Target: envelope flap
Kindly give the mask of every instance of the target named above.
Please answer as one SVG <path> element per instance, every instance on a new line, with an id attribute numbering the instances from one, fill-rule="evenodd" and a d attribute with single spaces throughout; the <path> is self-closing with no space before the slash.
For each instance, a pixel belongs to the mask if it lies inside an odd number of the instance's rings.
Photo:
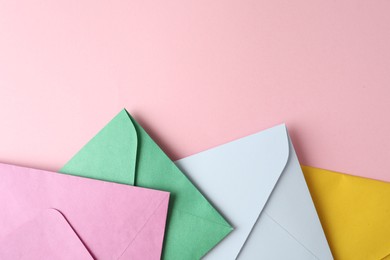
<path id="1" fill-rule="evenodd" d="M 248 256 L 252 255 L 253 259 L 272 259 L 272 257 L 265 257 L 266 254 L 272 255 L 276 248 L 289 248 L 293 239 L 301 245 L 290 249 L 283 252 L 287 255 L 293 256 L 294 252 L 299 253 L 304 248 L 311 257 L 302 258 L 296 257 L 291 257 L 294 259 L 319 259 L 324 260 L 329 259 L 333 259 L 319 219 L 303 175 L 291 140 L 289 140 L 290 150 L 290 155 L 286 166 L 262 213 L 242 250 L 243 255 Z M 272 240 L 268 238 L 278 234 L 282 236 L 283 232 L 286 239 L 276 239 Z M 269 241 L 260 250 L 256 244 L 264 242 L 262 241 Z M 281 228 L 278 233 L 276 226 Z"/>
<path id="2" fill-rule="evenodd" d="M 265 205 L 281 174 L 287 162 L 289 155 L 288 137 L 285 125 L 281 125 L 237 140 L 177 161 L 176 163 L 214 204 L 228 219 L 231 224 L 235 227 L 234 231 L 212 250 L 208 255 L 212 259 L 230 259 L 237 256 Z"/>
<path id="3" fill-rule="evenodd" d="M 38 214 L 43 209 L 52 207 L 60 210 L 75 232 L 93 256 L 99 259 L 117 259 L 142 231 L 153 215 L 160 218 L 154 228 L 157 233 L 152 233 L 144 243 L 149 243 L 148 239 L 156 242 L 148 248 L 160 254 L 162 247 L 162 235 L 164 232 L 166 215 L 162 214 L 167 210 L 167 204 L 169 193 L 160 191 L 78 177 L 4 164 L 0 164 L 0 203 L 5 209 L 0 215 L 0 239 L 22 224 Z M 155 212 L 162 207 L 162 213 L 156 216 Z"/>
<path id="4" fill-rule="evenodd" d="M 4 260 L 23 259 L 69 259 L 94 260 L 90 254 L 76 234 L 60 212 L 53 209 L 47 209 L 40 213 L 39 215 L 23 224 L 7 235 L 0 243 L 0 258 Z"/>
<path id="5" fill-rule="evenodd" d="M 167 234 L 164 245 L 163 258 L 168 259 L 184 259 L 201 258 L 206 252 L 212 248 L 232 230 L 231 226 L 207 200 L 191 182 L 177 167 L 137 122 L 124 110 L 102 130 L 118 129 L 120 125 L 132 126 L 132 130 L 136 131 L 138 145 L 137 146 L 136 171 L 133 184 L 137 186 L 167 191 L 171 192 L 170 203 L 170 211 L 167 222 Z M 84 176 L 92 176 L 89 165 L 75 165 L 72 161 L 60 171 L 72 172 L 73 171 Z M 78 158 L 81 153 L 83 158 L 87 157 L 83 154 L 89 153 L 90 164 L 97 164 L 99 159 L 95 157 L 92 150 L 86 151 L 83 148 L 72 160 L 82 161 Z M 115 181 L 111 176 L 116 172 L 110 169 L 107 173 L 106 180 L 127 183 L 127 176 L 123 175 L 116 175 Z M 123 151 L 129 136 L 125 135 L 121 135 L 122 140 L 115 143 L 117 150 Z M 119 165 L 120 160 L 110 160 L 114 155 L 108 154 L 106 159 L 113 170 L 123 166 Z M 128 154 L 118 154 L 122 160 L 128 160 Z M 90 142 L 97 142 L 101 135 L 96 137 Z M 183 232 L 183 226 L 187 227 L 190 232 Z M 203 239 L 207 235 L 209 239 Z M 107 134 L 106 137 L 112 136 Z"/>
<path id="6" fill-rule="evenodd" d="M 122 110 L 118 115 L 80 150 L 59 172 L 80 176 L 126 184 L 134 185 L 136 166 L 138 140 L 137 133 L 132 122 L 129 118 L 126 111 Z"/>

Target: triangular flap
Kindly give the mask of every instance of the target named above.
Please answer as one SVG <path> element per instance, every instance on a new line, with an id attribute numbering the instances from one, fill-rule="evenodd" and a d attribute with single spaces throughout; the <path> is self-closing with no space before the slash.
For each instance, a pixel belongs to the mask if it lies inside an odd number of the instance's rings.
<path id="1" fill-rule="evenodd" d="M 136 166 L 138 140 L 137 133 L 132 122 L 129 118 L 126 110 L 123 110 L 114 118 L 94 137 L 60 170 L 60 172 L 75 175 L 120 183 L 134 185 Z"/>
<path id="2" fill-rule="evenodd" d="M 134 126 L 137 137 L 137 147 L 136 170 L 135 178 L 133 183 L 137 186 L 167 191 L 171 193 L 170 206 L 170 211 L 181 211 L 195 216 L 199 219 L 205 219 L 215 225 L 210 225 L 209 231 L 213 239 L 209 239 L 204 243 L 208 243 L 206 247 L 210 249 L 223 238 L 219 234 L 215 234 L 211 231 L 218 231 L 222 225 L 227 231 L 224 236 L 232 229 L 226 221 L 210 203 L 206 199 L 158 146 L 140 125 L 124 110 L 118 115 L 121 119 Z M 179 230 L 174 227 L 183 224 L 190 226 L 194 229 L 198 228 L 202 224 L 199 222 L 187 222 L 185 218 L 172 222 L 168 216 L 167 225 L 168 232 L 172 235 L 165 240 L 165 252 L 175 252 L 179 250 L 178 243 L 185 244 L 188 249 L 184 255 L 181 255 L 180 259 L 187 259 L 190 255 L 195 254 L 200 252 L 199 247 L 193 244 L 204 238 L 189 233 L 184 240 L 181 232 L 174 234 Z M 80 173 L 84 176 L 89 177 L 93 177 L 93 169 L 87 164 L 97 165 L 101 164 L 99 156 L 94 155 L 95 149 L 99 150 L 106 146 L 99 145 L 92 149 L 87 149 L 83 148 L 72 160 L 76 160 L 79 164 L 71 162 L 64 167 L 62 171 Z M 101 173 L 101 179 L 127 184 L 128 177 L 124 171 L 121 175 L 115 174 L 116 179 L 110 178 L 114 168 L 118 166 L 118 171 L 128 168 L 127 166 L 120 163 L 113 153 L 104 153 L 104 160 L 109 162 L 110 171 Z M 103 138 L 95 137 L 94 139 L 110 140 L 110 138 L 118 138 L 114 144 L 119 147 L 127 147 L 123 143 L 128 141 L 129 137 L 124 135 L 114 136 L 107 134 Z M 127 154 L 117 153 L 117 156 L 123 160 L 128 160 Z M 173 259 L 171 253 L 164 253 L 163 258 L 168 259 Z M 111 122 L 102 131 L 113 128 Z M 82 162 L 87 158 L 89 162 Z M 113 158 L 113 162 L 109 161 Z"/>
<path id="3" fill-rule="evenodd" d="M 153 213 L 163 201 L 167 199 L 168 193 L 159 191 L 78 177 L 15 166 L 0 164 L 0 204 L 5 206 L 4 213 L 0 214 L 0 222 L 6 225 L 0 225 L 0 239 L 8 233 L 44 209 L 51 207 L 59 209 L 84 244 L 93 256 L 99 259 L 111 259 L 123 252 L 126 247 L 137 235 Z"/>
<path id="4" fill-rule="evenodd" d="M 7 235 L 0 243 L 0 257 L 2 260 L 25 259 L 69 259 L 94 260 L 90 254 L 66 220 L 60 212 L 54 209 L 48 209 L 43 211 L 35 217 L 26 222 Z"/>
<path id="5" fill-rule="evenodd" d="M 284 171 L 270 197 L 264 210 L 264 212 L 286 231 L 286 236 L 292 237 L 312 254 L 321 259 L 332 259 L 332 255 L 330 251 L 329 247 L 307 186 L 291 141 L 289 139 L 290 152 L 290 156 Z M 260 241 L 267 234 L 253 232 L 248 240 Z M 261 225 L 265 218 L 262 213 L 256 225 Z M 243 250 L 251 250 L 245 246 Z"/>
<path id="6" fill-rule="evenodd" d="M 261 132 L 245 137 L 177 161 L 178 165 L 212 202 L 227 218 L 234 227 L 234 231 L 207 255 L 206 259 L 224 259 L 236 256 L 239 252 L 258 217 L 269 197 L 285 166 L 289 156 L 288 138 L 285 125 L 280 125 Z"/>

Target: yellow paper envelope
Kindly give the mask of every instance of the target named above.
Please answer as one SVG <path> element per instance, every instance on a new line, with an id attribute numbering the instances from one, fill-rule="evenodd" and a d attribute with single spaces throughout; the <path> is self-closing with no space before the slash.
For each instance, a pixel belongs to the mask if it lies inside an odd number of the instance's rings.
<path id="1" fill-rule="evenodd" d="M 390 183 L 348 175 L 310 167 L 303 166 L 302 168 L 311 194 L 325 233 L 332 251 L 334 258 L 340 260 L 350 260 L 390 259 Z"/>

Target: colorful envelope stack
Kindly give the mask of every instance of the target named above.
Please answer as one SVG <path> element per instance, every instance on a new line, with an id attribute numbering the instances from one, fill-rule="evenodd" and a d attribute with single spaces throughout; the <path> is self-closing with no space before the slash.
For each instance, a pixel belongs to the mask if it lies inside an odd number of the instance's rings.
<path id="1" fill-rule="evenodd" d="M 0 201 L 3 208 L 0 214 L 0 259 L 166 259 L 170 260 L 193 259 L 321 259 L 390 259 L 390 184 L 309 167 L 301 167 L 285 125 L 280 125 L 180 160 L 174 163 L 168 157 L 126 110 L 122 110 L 57 173 L 0 163 Z"/>

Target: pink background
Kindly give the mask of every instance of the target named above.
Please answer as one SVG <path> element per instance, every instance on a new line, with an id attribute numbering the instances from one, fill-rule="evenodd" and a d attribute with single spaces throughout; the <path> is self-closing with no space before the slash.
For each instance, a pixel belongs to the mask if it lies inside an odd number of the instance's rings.
<path id="1" fill-rule="evenodd" d="M 154 1 L 143 0 L 113 1 L 98 1 L 84 0 L 54 1 L 0 0 L 0 161 L 52 170 L 57 170 L 122 108 L 126 107 L 173 159 L 178 159 L 283 122 L 287 123 L 301 162 L 305 164 L 390 181 L 389 163 L 390 153 L 390 0 L 368 1 L 359 0 L 323 1 L 194 0 Z"/>

